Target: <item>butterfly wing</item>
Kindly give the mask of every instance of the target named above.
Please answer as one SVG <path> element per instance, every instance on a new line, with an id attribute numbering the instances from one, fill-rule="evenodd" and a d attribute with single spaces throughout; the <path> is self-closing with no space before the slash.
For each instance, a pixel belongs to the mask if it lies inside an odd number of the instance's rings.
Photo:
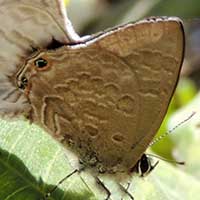
<path id="1" fill-rule="evenodd" d="M 184 56 L 184 47 L 185 43 L 183 27 L 179 19 L 175 18 L 153 18 L 134 24 L 129 24 L 125 26 L 104 34 L 97 39 L 95 43 L 91 44 L 105 51 L 111 52 L 118 57 L 129 66 L 136 82 L 135 89 L 131 91 L 132 88 L 129 86 L 130 90 L 127 92 L 130 97 L 135 100 L 134 105 L 135 113 L 132 114 L 136 122 L 135 128 L 126 132 L 127 141 L 131 141 L 127 147 L 129 151 L 128 155 L 124 155 L 124 165 L 128 166 L 135 165 L 136 161 L 139 159 L 158 130 L 163 120 L 177 83 Z"/>

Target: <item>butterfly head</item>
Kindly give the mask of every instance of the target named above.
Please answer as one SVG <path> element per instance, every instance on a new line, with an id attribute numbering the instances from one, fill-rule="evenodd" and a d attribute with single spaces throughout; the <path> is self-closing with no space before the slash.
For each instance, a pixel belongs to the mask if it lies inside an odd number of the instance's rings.
<path id="1" fill-rule="evenodd" d="M 151 158 L 149 157 L 145 154 L 143 154 L 141 158 L 140 158 L 136 164 L 131 170 L 130 172 L 134 172 L 138 173 L 141 177 L 143 177 L 147 175 L 157 166 L 158 162 L 157 160 L 157 162 L 153 164 Z"/>

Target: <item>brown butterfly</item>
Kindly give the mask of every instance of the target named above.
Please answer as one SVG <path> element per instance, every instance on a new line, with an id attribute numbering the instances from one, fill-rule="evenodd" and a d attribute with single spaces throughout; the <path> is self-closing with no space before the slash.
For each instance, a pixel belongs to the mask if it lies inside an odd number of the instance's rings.
<path id="1" fill-rule="evenodd" d="M 27 36 L 26 28 L 36 21 L 37 17 L 29 22 L 18 24 L 10 33 L 18 35 L 14 49 L 12 59 L 6 54 L 2 59 L 12 67 L 5 68 L 11 75 L 3 74 L 2 81 L 6 77 L 7 83 L 1 86 L 2 115 L 14 115 L 23 114 L 29 119 L 43 128 L 59 142 L 77 154 L 83 166 L 88 167 L 99 173 L 115 174 L 120 173 L 129 174 L 135 171 L 140 171 L 143 175 L 153 169 L 144 153 L 160 126 L 165 115 L 171 98 L 175 89 L 184 57 L 184 33 L 182 24 L 179 18 L 156 17 L 125 25 L 81 40 L 75 33 L 75 39 L 71 40 L 67 31 L 61 26 L 66 16 L 62 16 L 59 20 L 53 18 L 48 8 L 43 12 L 34 5 L 21 4 L 17 8 L 24 14 L 20 15 L 11 9 L 17 6 L 16 1 L 12 1 L 16 3 L 5 3 L 6 8 L 10 6 L 12 13 L 19 17 L 29 17 L 33 10 L 40 15 L 45 16 L 46 24 L 50 21 L 49 30 L 40 24 L 35 27 L 40 28 L 40 33 Z M 11 49 L 10 39 L 4 36 L 0 43 L 7 45 L 7 49 Z M 28 47 L 41 47 L 29 57 L 31 51 Z M 8 17 L 17 22 L 8 12 Z M 43 4 L 47 1 L 37 1 Z M 18 53 L 20 48 L 22 56 Z M 10 26 L 9 22 L 5 27 Z M 58 15 L 55 10 L 54 14 Z M 23 29 L 19 29 L 21 25 Z"/>
<path id="2" fill-rule="evenodd" d="M 138 164 L 142 161 L 146 162 L 146 157 L 142 156 L 157 131 L 165 115 L 169 103 L 178 79 L 179 74 L 182 63 L 184 50 L 184 36 L 182 26 L 178 19 L 170 18 L 157 18 L 147 20 L 134 24 L 129 24 L 118 28 L 82 42 L 78 44 L 66 45 L 55 50 L 45 50 L 37 53 L 27 60 L 16 74 L 16 78 L 18 86 L 21 90 L 22 94 L 28 100 L 30 108 L 29 118 L 35 123 L 46 129 L 54 138 L 68 148 L 69 147 L 79 156 L 84 166 L 91 167 L 101 173 L 131 173 L 137 165 L 143 173 L 152 169 L 149 165 L 144 169 L 144 165 Z"/>

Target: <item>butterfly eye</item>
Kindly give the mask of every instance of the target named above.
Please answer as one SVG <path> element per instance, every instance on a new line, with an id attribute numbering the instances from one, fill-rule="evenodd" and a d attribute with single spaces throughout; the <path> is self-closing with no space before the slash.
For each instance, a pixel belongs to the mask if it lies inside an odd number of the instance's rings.
<path id="1" fill-rule="evenodd" d="M 35 60 L 35 66 L 39 68 L 41 68 L 46 67 L 48 63 L 45 59 L 41 58 L 37 58 L 39 59 Z"/>
<path id="2" fill-rule="evenodd" d="M 25 86 L 28 82 L 28 81 L 26 77 L 22 77 L 21 81 Z"/>

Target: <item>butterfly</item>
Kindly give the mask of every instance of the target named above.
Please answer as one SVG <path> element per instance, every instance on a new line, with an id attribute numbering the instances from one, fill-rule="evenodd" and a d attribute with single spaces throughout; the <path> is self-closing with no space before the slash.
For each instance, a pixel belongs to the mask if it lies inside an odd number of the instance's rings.
<path id="1" fill-rule="evenodd" d="M 12 27 L 7 36 L 2 30 L 0 42 L 8 51 L 1 53 L 2 60 L 0 64 L 2 71 L 0 100 L 1 104 L 1 116 L 16 116 L 24 115 L 32 122 L 42 127 L 60 143 L 77 154 L 83 166 L 90 168 L 98 173 L 113 174 L 123 173 L 130 174 L 135 171 L 140 172 L 143 176 L 154 168 L 144 153 L 160 126 L 165 115 L 178 80 L 184 56 L 184 48 L 185 42 L 183 26 L 180 18 L 170 17 L 155 17 L 128 24 L 97 34 L 81 38 L 74 32 L 71 26 L 66 24 L 67 18 L 63 11 L 61 1 L 53 1 L 56 8 L 55 12 L 48 6 L 47 2 L 39 0 L 37 6 L 31 3 L 25 3 L 17 4 L 17 1 L 7 1 L 1 4 L 1 10 L 8 19 L 8 23 L 3 23 L 5 28 Z M 45 10 L 40 9 L 41 5 L 47 5 Z M 9 8 L 7 13 L 5 8 Z M 41 17 L 44 21 L 40 22 Z"/>

